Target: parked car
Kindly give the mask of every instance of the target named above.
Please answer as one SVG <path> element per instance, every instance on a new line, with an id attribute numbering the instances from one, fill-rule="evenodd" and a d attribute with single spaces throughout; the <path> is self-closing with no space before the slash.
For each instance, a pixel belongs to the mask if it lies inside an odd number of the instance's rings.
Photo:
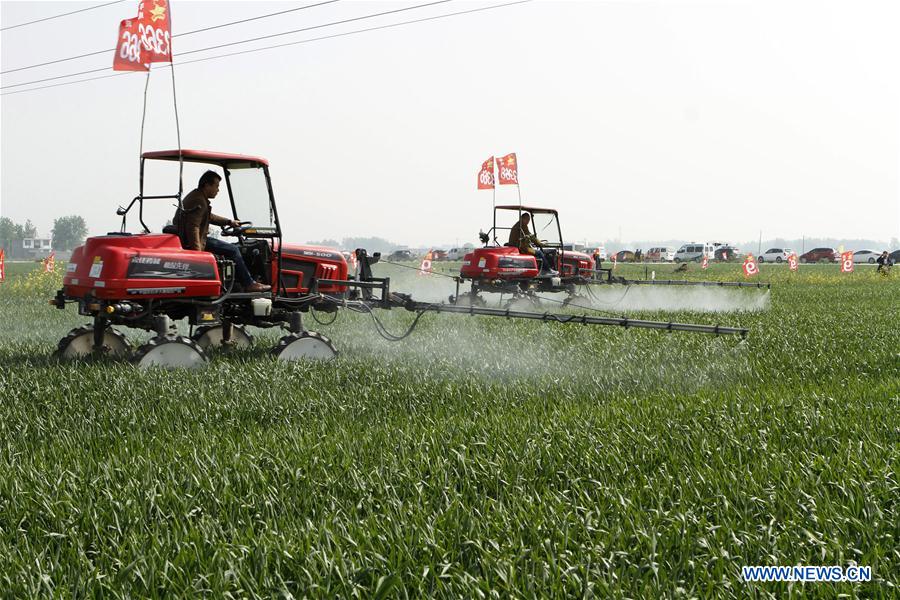
<path id="1" fill-rule="evenodd" d="M 648 250 L 644 256 L 646 261 L 657 262 L 672 262 L 675 258 L 675 251 L 673 248 L 665 247 L 653 247 Z"/>
<path id="2" fill-rule="evenodd" d="M 889 256 L 895 265 L 896 264 L 900 264 L 900 249 L 890 252 Z"/>
<path id="3" fill-rule="evenodd" d="M 472 252 L 474 248 L 471 246 L 461 246 L 463 247 L 452 248 L 449 250 L 447 259 L 451 261 L 463 260 L 464 256 L 468 253 Z"/>
<path id="4" fill-rule="evenodd" d="M 741 250 L 735 247 L 727 245 L 722 245 L 714 250 L 714 259 L 720 261 L 726 262 L 738 259 L 741 255 Z"/>
<path id="5" fill-rule="evenodd" d="M 617 262 L 633 262 L 635 259 L 635 254 L 633 251 L 625 250 L 621 250 L 614 255 Z"/>
<path id="6" fill-rule="evenodd" d="M 839 254 L 835 249 L 826 247 L 815 248 L 800 255 L 799 259 L 801 263 L 833 262 L 837 262 L 839 259 Z"/>
<path id="7" fill-rule="evenodd" d="M 853 253 L 853 260 L 854 264 L 865 263 L 872 264 L 876 263 L 877 259 L 881 253 L 876 251 L 870 250 L 860 250 Z"/>
<path id="8" fill-rule="evenodd" d="M 448 260 L 448 255 L 447 251 L 442 250 L 438 249 L 439 250 L 432 250 L 432 261 L 444 261 Z"/>
<path id="9" fill-rule="evenodd" d="M 771 248 L 757 257 L 757 262 L 761 263 L 764 262 L 772 262 L 779 263 L 786 262 L 788 258 L 793 252 L 793 250 L 789 248 Z"/>
<path id="10" fill-rule="evenodd" d="M 692 261 L 697 262 L 701 261 L 704 255 L 710 258 L 714 257 L 714 248 L 711 244 L 703 243 L 691 242 L 680 247 L 673 258 L 674 262 L 688 262 Z"/>
<path id="11" fill-rule="evenodd" d="M 387 260 L 392 262 L 405 261 L 409 261 L 413 260 L 413 256 L 410 250 L 396 250 L 389 255 Z"/>

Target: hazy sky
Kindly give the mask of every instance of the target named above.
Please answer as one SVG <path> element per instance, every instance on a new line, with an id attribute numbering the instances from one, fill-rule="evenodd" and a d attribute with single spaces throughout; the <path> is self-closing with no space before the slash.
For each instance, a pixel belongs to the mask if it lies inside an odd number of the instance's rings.
<path id="1" fill-rule="evenodd" d="M 729 240 L 809 236 L 887 239 L 900 236 L 900 3 L 893 1 L 686 1 L 534 2 L 181 66 L 177 62 L 504 3 L 464 0 L 177 58 L 190 50 L 425 3 L 346 1 L 174 39 L 182 147 L 254 154 L 268 158 L 286 239 L 297 241 L 375 235 L 410 245 L 477 241 L 477 231 L 491 224 L 492 192 L 475 190 L 477 170 L 488 156 L 517 152 L 523 202 L 559 208 L 568 240 L 642 239 Z M 33 222 L 47 235 L 55 215 L 83 214 L 94 234 L 119 228 L 114 209 L 138 193 L 137 165 L 144 74 L 127 75 L 11 95 L 30 86 L 2 89 L 2 216 Z M 66 17 L 0 32 L 3 70 L 114 47 L 119 20 L 135 15 L 138 1 L 131 0 Z M 172 8 L 174 34 L 305 5 L 315 2 L 174 2 Z M 145 150 L 176 148 L 170 70 L 155 67 L 150 79 Z M 112 53 L 2 75 L 2 86 L 105 67 L 111 70 L 80 77 L 111 75 Z M 77 2 L 1 2 L 2 27 L 98 4 Z M 170 194 L 177 189 L 177 175 L 160 169 L 153 192 Z M 160 228 L 173 209 L 163 201 L 150 216 Z M 517 201 L 514 185 L 497 188 L 498 204 Z M 186 190 L 194 187 L 199 171 L 186 169 Z"/>

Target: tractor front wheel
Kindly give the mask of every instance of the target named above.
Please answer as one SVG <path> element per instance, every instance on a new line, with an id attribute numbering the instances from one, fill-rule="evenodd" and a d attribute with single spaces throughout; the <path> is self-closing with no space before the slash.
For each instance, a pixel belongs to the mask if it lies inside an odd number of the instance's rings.
<path id="1" fill-rule="evenodd" d="M 68 360 L 86 358 L 95 354 L 94 343 L 94 327 L 90 325 L 73 329 L 65 337 L 60 340 L 56 354 L 60 358 Z M 113 358 L 122 358 L 128 356 L 132 349 L 130 344 L 122 333 L 108 326 L 103 333 L 103 342 L 97 353 Z"/>
<path id="2" fill-rule="evenodd" d="M 578 294 L 574 294 L 567 297 L 563 300 L 562 307 L 565 308 L 571 307 L 580 308 L 589 308 L 590 300 L 586 296 Z"/>
<path id="3" fill-rule="evenodd" d="M 226 347 L 243 349 L 251 346 L 253 342 L 252 336 L 247 332 L 243 326 L 231 324 L 232 332 L 229 341 L 225 343 L 223 332 L 223 325 L 206 326 L 199 328 L 191 338 L 205 351 Z"/>
<path id="4" fill-rule="evenodd" d="M 279 361 L 316 360 L 331 360 L 337 356 L 337 351 L 331 341 L 326 337 L 318 333 L 310 331 L 305 331 L 300 333 L 287 335 L 281 338 L 272 352 Z"/>
<path id="5" fill-rule="evenodd" d="M 176 369 L 180 368 L 191 369 L 205 366 L 208 359 L 202 348 L 194 341 L 187 337 L 174 335 L 153 338 L 137 350 L 133 359 L 135 365 L 143 369 L 155 367 L 170 369 Z"/>
<path id="6" fill-rule="evenodd" d="M 524 312 L 531 312 L 538 311 L 542 308 L 542 304 L 539 298 L 532 294 L 525 294 L 523 295 L 515 296 L 508 301 L 505 308 L 508 310 Z"/>
<path id="7" fill-rule="evenodd" d="M 476 292 L 466 292 L 459 295 L 456 299 L 455 304 L 462 306 L 487 307 L 487 303 L 485 299 Z"/>

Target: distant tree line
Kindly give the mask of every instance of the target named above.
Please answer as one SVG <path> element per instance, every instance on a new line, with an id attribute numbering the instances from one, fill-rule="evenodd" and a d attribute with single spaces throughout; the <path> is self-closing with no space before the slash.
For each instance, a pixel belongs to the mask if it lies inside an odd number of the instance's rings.
<path id="1" fill-rule="evenodd" d="M 309 241 L 308 244 L 351 250 L 358 248 L 364 248 L 370 252 L 380 252 L 384 253 L 393 251 L 401 246 L 383 238 L 377 237 L 351 237 L 347 238 L 343 238 L 341 242 L 333 239 L 324 239 L 320 241 Z"/>
<path id="2" fill-rule="evenodd" d="M 54 219 L 51 235 L 52 239 L 52 246 L 54 250 L 72 250 L 83 242 L 88 232 L 87 224 L 83 217 L 76 215 L 70 215 Z M 8 217 L 1 217 L 0 222 L 0 247 L 11 249 L 15 246 L 21 246 L 21 241 L 25 239 L 38 238 L 37 229 L 29 218 L 23 223 L 16 223 Z"/>

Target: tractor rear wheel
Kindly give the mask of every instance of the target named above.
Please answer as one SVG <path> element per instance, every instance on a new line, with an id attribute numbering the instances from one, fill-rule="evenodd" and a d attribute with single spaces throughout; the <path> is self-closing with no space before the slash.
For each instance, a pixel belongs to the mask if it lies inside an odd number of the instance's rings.
<path id="1" fill-rule="evenodd" d="M 59 342 L 56 356 L 67 360 L 85 358 L 94 355 L 94 327 L 90 325 L 73 329 Z M 122 333 L 108 326 L 104 332 L 102 346 L 98 351 L 103 355 L 113 358 L 122 358 L 130 354 L 132 349 L 130 344 Z"/>
<path id="2" fill-rule="evenodd" d="M 205 366 L 208 359 L 202 348 L 194 341 L 187 337 L 174 335 L 169 335 L 162 337 L 154 337 L 138 349 L 133 359 L 135 365 L 143 369 L 157 367 L 172 369 L 182 368 L 189 369 Z"/>
<path id="3" fill-rule="evenodd" d="M 225 345 L 223 338 L 223 325 L 206 326 L 199 328 L 191 338 L 205 351 L 226 347 L 242 349 L 250 347 L 253 342 L 253 338 L 246 330 L 243 326 L 233 324 L 230 341 Z"/>
<path id="4" fill-rule="evenodd" d="M 337 356 L 337 351 L 330 339 L 316 332 L 304 331 L 299 333 L 287 335 L 281 338 L 272 352 L 279 361 L 316 360 L 331 360 Z"/>

